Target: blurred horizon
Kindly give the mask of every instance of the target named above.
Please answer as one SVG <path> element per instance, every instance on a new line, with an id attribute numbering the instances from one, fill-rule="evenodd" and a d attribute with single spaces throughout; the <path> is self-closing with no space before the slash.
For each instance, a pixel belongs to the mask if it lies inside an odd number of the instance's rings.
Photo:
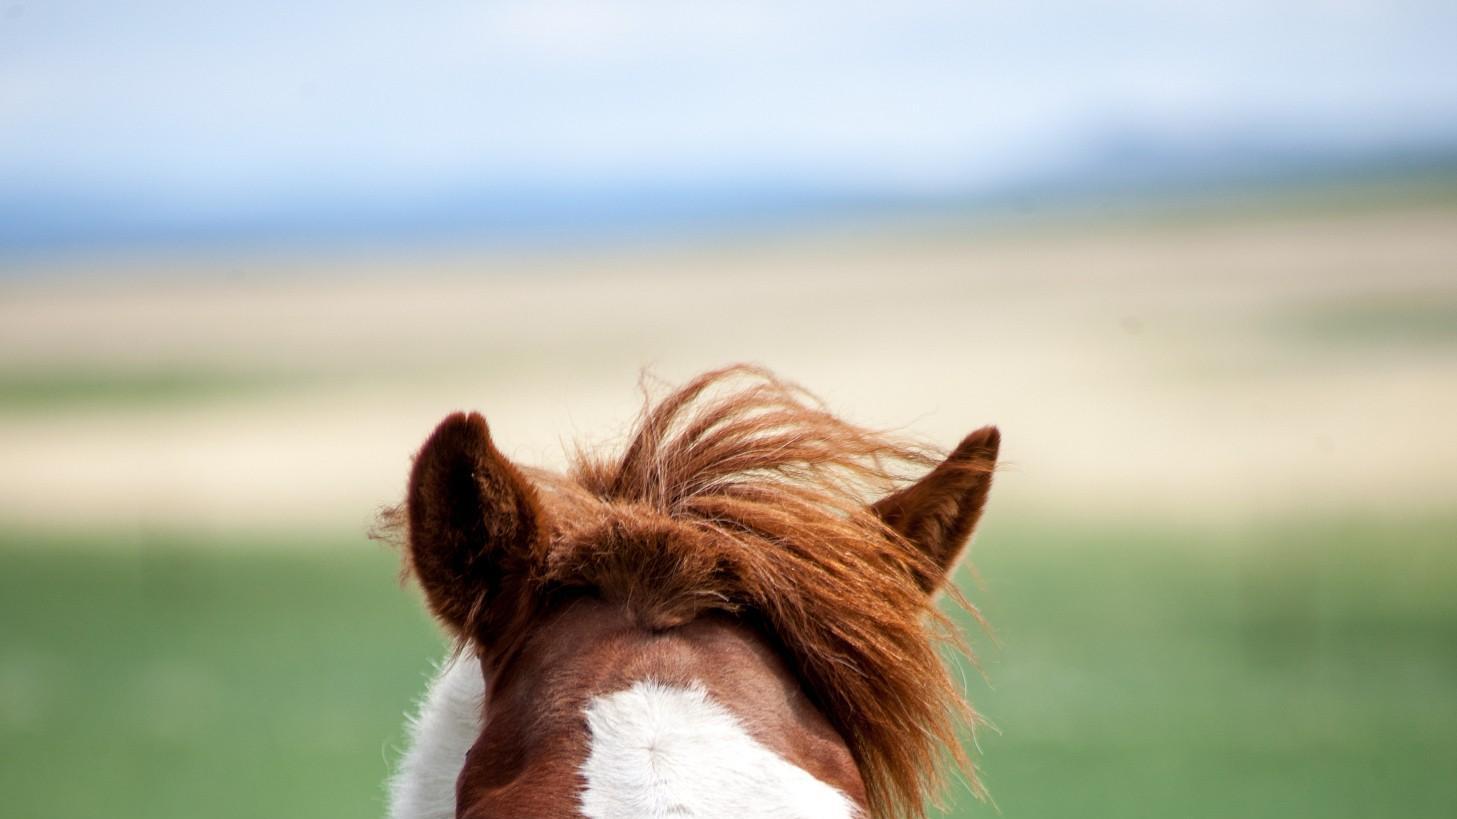
<path id="1" fill-rule="evenodd" d="M 493 246 L 567 246 L 584 241 L 657 238 L 910 211 L 1053 207 L 1103 197 L 1156 201 L 1169 194 L 1379 177 L 1457 174 L 1457 9 L 1440 2 L 1142 3 L 990 8 L 923 0 L 886 7 L 818 2 L 787 9 L 766 3 L 687 7 L 658 2 L 431 3 L 425 9 L 382 3 L 209 5 L 8 1 L 0 17 L 0 270 L 71 253 L 217 247 L 316 250 L 451 243 Z"/>

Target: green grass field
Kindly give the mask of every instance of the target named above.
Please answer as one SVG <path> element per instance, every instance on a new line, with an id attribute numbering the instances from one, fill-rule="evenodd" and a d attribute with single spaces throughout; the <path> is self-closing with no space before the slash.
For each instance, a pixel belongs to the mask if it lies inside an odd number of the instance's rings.
<path id="1" fill-rule="evenodd" d="M 996 627 L 1000 648 L 977 636 L 984 674 L 965 673 L 977 707 L 998 727 L 979 735 L 985 779 L 1003 816 L 1446 817 L 1457 815 L 1457 527 L 1452 519 L 1271 524 L 1211 531 L 1012 526 L 993 520 L 977 545 L 980 582 L 962 579 Z M 397 584 L 395 555 L 375 543 L 235 543 L 201 549 L 178 535 L 105 542 L 11 533 L 0 536 L 0 787 L 7 817 L 48 817 L 367 817 L 383 815 L 383 780 L 400 744 L 403 715 L 443 646 L 410 590 Z M 961 795 L 955 816 L 995 816 L 996 809 Z"/>

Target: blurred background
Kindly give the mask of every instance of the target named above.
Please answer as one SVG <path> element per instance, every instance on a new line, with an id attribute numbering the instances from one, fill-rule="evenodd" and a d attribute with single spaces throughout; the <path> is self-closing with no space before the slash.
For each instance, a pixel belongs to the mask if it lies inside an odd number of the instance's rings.
<path id="1" fill-rule="evenodd" d="M 405 715 L 444 648 L 388 547 L 364 536 L 377 509 L 400 498 L 411 452 L 446 412 L 479 408 L 512 458 L 551 467 L 574 441 L 612 445 L 638 408 L 641 369 L 672 382 L 732 361 L 760 362 L 809 387 L 846 416 L 948 444 L 985 422 L 1003 427 L 1005 465 L 961 584 L 996 628 L 974 638 L 982 670 L 965 673 L 972 699 L 995 727 L 976 738 L 993 806 L 953 792 L 950 816 L 1452 817 L 1457 809 L 1457 9 L 1446 2 L 954 3 L 428 2 L 211 3 L 0 0 L 0 787 L 9 817 L 382 817 L 385 778 L 400 750 Z"/>

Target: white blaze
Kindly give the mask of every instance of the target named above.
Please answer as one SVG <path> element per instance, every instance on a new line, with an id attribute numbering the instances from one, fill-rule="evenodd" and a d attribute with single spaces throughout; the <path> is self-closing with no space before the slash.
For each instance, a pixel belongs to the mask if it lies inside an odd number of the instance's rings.
<path id="1" fill-rule="evenodd" d="M 793 765 L 751 737 L 732 713 L 711 699 L 701 687 L 685 688 L 640 682 L 626 690 L 593 699 L 586 712 L 591 735 L 591 751 L 581 770 L 587 785 L 582 795 L 582 813 L 590 819 L 827 819 L 848 819 L 856 814 L 855 806 L 844 794 Z"/>

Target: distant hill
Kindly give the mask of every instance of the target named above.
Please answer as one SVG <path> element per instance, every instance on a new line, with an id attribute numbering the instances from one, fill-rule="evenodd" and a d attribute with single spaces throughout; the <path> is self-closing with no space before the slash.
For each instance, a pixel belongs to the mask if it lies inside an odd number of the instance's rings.
<path id="1" fill-rule="evenodd" d="M 1075 156 L 996 181 L 951 185 L 929 192 L 908 192 L 892 187 L 749 177 L 668 183 L 650 179 L 597 186 L 521 185 L 507 188 L 453 181 L 410 194 L 365 186 L 346 195 L 308 189 L 305 182 L 295 196 L 237 204 L 189 206 L 138 195 L 15 189 L 0 192 L 0 262 L 78 253 L 225 249 L 309 249 L 391 247 L 444 243 L 493 247 L 554 247 L 802 227 L 841 220 L 955 212 L 972 217 L 1147 206 L 1171 199 L 1197 199 L 1321 186 L 1457 178 L 1457 141 L 1366 149 L 1315 149 L 1288 142 L 1242 138 L 1177 142 L 1132 132 L 1111 132 L 1091 141 Z"/>

